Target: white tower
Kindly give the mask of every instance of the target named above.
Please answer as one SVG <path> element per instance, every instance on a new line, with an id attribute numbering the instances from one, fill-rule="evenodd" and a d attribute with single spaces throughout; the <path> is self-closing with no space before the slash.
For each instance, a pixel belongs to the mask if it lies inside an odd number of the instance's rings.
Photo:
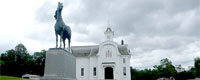
<path id="1" fill-rule="evenodd" d="M 111 30 L 110 24 L 108 24 L 108 26 L 105 32 L 104 33 L 106 41 L 113 41 L 114 33 L 115 32 Z"/>

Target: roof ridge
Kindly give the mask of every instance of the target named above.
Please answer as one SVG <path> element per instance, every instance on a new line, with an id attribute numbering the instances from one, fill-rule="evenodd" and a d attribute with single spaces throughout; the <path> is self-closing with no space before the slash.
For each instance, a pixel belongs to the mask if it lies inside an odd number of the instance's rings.
<path id="1" fill-rule="evenodd" d="M 88 45 L 84 46 L 70 46 L 73 47 L 91 47 L 100 46 L 98 45 Z"/>

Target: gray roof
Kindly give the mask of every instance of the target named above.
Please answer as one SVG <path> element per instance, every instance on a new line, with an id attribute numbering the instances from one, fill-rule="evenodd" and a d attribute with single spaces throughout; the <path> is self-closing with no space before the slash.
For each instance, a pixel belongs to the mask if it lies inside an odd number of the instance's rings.
<path id="1" fill-rule="evenodd" d="M 96 56 L 99 50 L 99 45 L 93 45 L 91 46 L 73 46 L 71 47 L 72 51 L 72 54 L 77 57 L 83 57 L 92 56 Z M 130 52 L 129 51 L 126 45 L 118 45 L 118 49 L 122 56 L 123 55 L 129 55 Z"/>
<path id="2" fill-rule="evenodd" d="M 123 55 L 129 55 L 130 51 L 127 47 L 126 45 L 118 45 L 118 49 L 122 56 Z"/>

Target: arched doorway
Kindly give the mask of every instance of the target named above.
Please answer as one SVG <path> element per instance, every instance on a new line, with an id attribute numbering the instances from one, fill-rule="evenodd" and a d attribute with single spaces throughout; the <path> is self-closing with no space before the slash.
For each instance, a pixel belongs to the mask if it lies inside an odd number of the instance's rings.
<path id="1" fill-rule="evenodd" d="M 113 68 L 111 67 L 106 67 L 105 70 L 105 79 L 113 79 L 114 75 L 113 72 Z"/>

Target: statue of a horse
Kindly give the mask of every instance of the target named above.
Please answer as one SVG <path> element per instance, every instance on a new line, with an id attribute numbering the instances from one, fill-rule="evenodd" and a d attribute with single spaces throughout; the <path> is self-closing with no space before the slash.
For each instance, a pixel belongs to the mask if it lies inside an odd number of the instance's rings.
<path id="1" fill-rule="evenodd" d="M 62 47 L 62 43 L 61 42 L 63 41 L 64 47 L 65 49 L 65 41 L 67 37 L 68 41 L 69 50 L 70 52 L 70 48 L 71 34 L 71 30 L 69 26 L 67 24 L 66 26 L 62 18 L 61 14 L 63 7 L 63 3 L 60 3 L 59 1 L 57 9 L 55 13 L 55 16 L 54 16 L 56 20 L 55 27 L 56 42 L 56 49 L 58 46 L 58 35 L 60 35 L 60 49 Z"/>

